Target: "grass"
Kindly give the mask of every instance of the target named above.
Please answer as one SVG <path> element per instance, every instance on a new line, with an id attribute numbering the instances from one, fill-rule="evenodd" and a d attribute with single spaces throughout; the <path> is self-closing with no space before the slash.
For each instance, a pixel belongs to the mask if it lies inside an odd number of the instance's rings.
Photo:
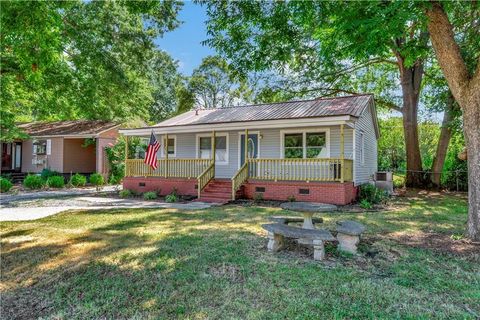
<path id="1" fill-rule="evenodd" d="M 480 260 L 477 254 L 460 254 L 405 242 L 401 239 L 433 234 L 456 243 L 450 236 L 463 233 L 466 217 L 466 200 L 461 197 L 446 195 L 419 195 L 395 202 L 396 209 L 383 212 L 324 214 L 325 226 L 332 227 L 337 219 L 356 219 L 369 227 L 357 256 L 340 254 L 332 244 L 327 246 L 328 260 L 321 263 L 312 260 L 309 249 L 296 246 L 276 254 L 267 253 L 265 233 L 260 226 L 270 215 L 293 214 L 275 208 L 227 206 L 200 211 L 144 210 L 73 211 L 31 222 L 2 223 L 1 238 L 1 269 L 2 318 L 33 318 L 76 319 L 95 318 L 226 319 L 324 319 L 337 318 L 474 319 L 480 317 Z"/>

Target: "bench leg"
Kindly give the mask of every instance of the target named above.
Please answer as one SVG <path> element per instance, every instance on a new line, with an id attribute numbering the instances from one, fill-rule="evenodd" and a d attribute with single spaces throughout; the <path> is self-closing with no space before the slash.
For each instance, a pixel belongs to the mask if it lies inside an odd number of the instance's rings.
<path id="1" fill-rule="evenodd" d="M 313 240 L 314 256 L 314 260 L 320 260 L 318 261 L 324 260 L 325 256 L 325 254 L 324 241 L 320 240 Z"/>
<path id="2" fill-rule="evenodd" d="M 275 252 L 280 250 L 283 248 L 284 242 L 283 236 L 279 234 L 275 234 L 271 232 L 268 232 L 268 236 L 269 240 L 267 248 L 268 248 L 268 251 L 272 251 Z"/>
<path id="3" fill-rule="evenodd" d="M 357 245 L 359 242 L 359 236 L 354 236 L 341 233 L 337 233 L 337 239 L 339 243 L 339 249 L 343 251 L 355 254 L 357 253 Z"/>

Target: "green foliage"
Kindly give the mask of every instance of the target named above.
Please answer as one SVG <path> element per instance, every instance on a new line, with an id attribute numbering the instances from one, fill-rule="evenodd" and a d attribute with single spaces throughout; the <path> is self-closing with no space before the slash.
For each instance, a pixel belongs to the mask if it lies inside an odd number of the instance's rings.
<path id="1" fill-rule="evenodd" d="M 23 182 L 24 187 L 25 187 L 29 189 L 40 189 L 43 187 L 45 183 L 41 176 L 33 174 L 30 174 L 26 176 Z"/>
<path id="2" fill-rule="evenodd" d="M 102 175 L 98 173 L 94 173 L 90 175 L 89 180 L 90 183 L 95 186 L 100 186 L 104 184 L 104 179 Z"/>
<path id="3" fill-rule="evenodd" d="M 291 195 L 287 197 L 287 200 L 290 202 L 295 202 L 296 200 L 295 196 L 293 195 Z"/>
<path id="4" fill-rule="evenodd" d="M 46 181 L 46 185 L 51 188 L 63 188 L 65 184 L 65 181 L 63 176 L 55 175 L 57 176 L 50 176 Z"/>
<path id="5" fill-rule="evenodd" d="M 12 182 L 9 180 L 3 177 L 0 177 L 0 192 L 5 193 L 3 192 L 8 192 L 13 186 Z"/>
<path id="6" fill-rule="evenodd" d="M 3 2 L 0 17 L 2 28 L 0 47 L 1 69 L 2 125 L 2 136 L 11 139 L 19 134 L 15 126 L 15 121 L 28 119 L 45 120 L 82 118 L 93 119 L 125 119 L 135 115 L 144 116 L 156 98 L 159 84 L 151 77 L 163 72 L 163 65 L 151 64 L 152 59 L 159 53 L 154 42 L 159 37 L 178 26 L 177 14 L 183 4 L 177 1 L 75 1 L 45 1 Z"/>
<path id="7" fill-rule="evenodd" d="M 119 192 L 119 196 L 122 198 L 128 198 L 133 197 L 133 194 L 131 190 L 127 189 L 124 189 Z"/>
<path id="8" fill-rule="evenodd" d="M 156 192 L 150 191 L 151 192 L 146 192 L 143 194 L 143 198 L 146 200 L 153 200 L 158 198 L 156 197 L 158 197 Z M 174 200 L 173 202 L 175 202 Z"/>
<path id="9" fill-rule="evenodd" d="M 360 185 L 360 189 L 359 196 L 360 201 L 365 200 L 372 204 L 377 204 L 386 200 L 388 197 L 387 193 L 383 190 L 378 188 L 371 184 L 367 184 Z"/>
<path id="10" fill-rule="evenodd" d="M 169 203 L 173 203 L 178 201 L 178 197 L 177 194 L 172 192 L 172 193 L 168 195 L 165 197 L 165 201 Z"/>
<path id="11" fill-rule="evenodd" d="M 85 186 L 87 181 L 87 179 L 85 176 L 78 173 L 76 173 L 70 178 L 69 183 L 71 185 L 75 187 Z"/>
<path id="12" fill-rule="evenodd" d="M 94 138 L 86 138 L 84 141 L 84 143 L 82 145 L 83 148 L 86 148 L 90 146 L 95 146 L 96 144 L 96 139 Z"/>
<path id="13" fill-rule="evenodd" d="M 125 171 L 125 138 L 126 137 L 122 136 L 117 139 L 116 143 L 105 148 L 105 152 L 109 166 L 110 171 L 109 174 L 109 182 L 112 184 L 117 184 L 123 179 Z M 128 142 L 128 155 L 129 159 L 134 158 L 136 151 L 142 148 L 146 150 L 146 146 L 139 138 L 133 137 L 129 137 Z"/>
<path id="14" fill-rule="evenodd" d="M 360 202 L 360 207 L 364 209 L 370 209 L 374 206 L 366 199 L 362 199 Z"/>
<path id="15" fill-rule="evenodd" d="M 253 199 L 255 203 L 256 203 L 260 202 L 264 200 L 263 193 L 255 193 Z"/>
<path id="16" fill-rule="evenodd" d="M 463 149 L 465 145 L 464 138 L 462 132 L 455 132 L 451 138 L 449 147 L 443 170 L 441 179 L 442 185 L 450 190 L 455 190 L 464 191 L 468 191 L 468 174 L 467 161 L 459 160 L 458 155 Z"/>
<path id="17" fill-rule="evenodd" d="M 403 188 L 405 185 L 405 175 L 403 174 L 393 174 L 393 182 L 394 188 Z"/>
<path id="18" fill-rule="evenodd" d="M 46 181 L 47 181 L 49 177 L 62 175 L 59 172 L 52 170 L 49 168 L 44 168 L 41 172 L 41 178 Z"/>

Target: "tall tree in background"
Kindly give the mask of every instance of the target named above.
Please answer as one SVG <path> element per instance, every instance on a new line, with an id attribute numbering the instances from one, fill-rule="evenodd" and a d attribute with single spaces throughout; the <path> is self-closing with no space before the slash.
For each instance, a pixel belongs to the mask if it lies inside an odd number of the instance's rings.
<path id="1" fill-rule="evenodd" d="M 43 1 L 1 2 L 0 18 L 2 30 L 0 34 L 0 63 L 2 119 L 11 119 L 10 123 L 2 122 L 2 137 L 14 132 L 13 124 L 22 114 L 24 120 L 73 119 L 77 118 L 98 119 L 124 119 L 133 115 L 144 115 L 154 100 L 153 94 L 154 90 L 149 74 L 149 63 L 157 53 L 153 40 L 178 26 L 177 14 L 182 4 L 175 1 L 77 1 Z"/>
<path id="2" fill-rule="evenodd" d="M 249 90 L 246 82 L 236 77 L 225 60 L 218 56 L 208 56 L 203 59 L 199 67 L 194 70 L 188 82 L 188 89 L 193 95 L 197 106 L 207 109 L 221 108 L 231 106 L 245 101 L 249 94 Z"/>
<path id="3" fill-rule="evenodd" d="M 441 67 L 453 95 L 462 110 L 463 116 L 463 125 L 468 157 L 469 213 L 467 227 L 467 233 L 472 239 L 480 240 L 480 132 L 479 128 L 480 120 L 480 58 L 478 54 L 480 50 L 480 41 L 479 37 L 480 31 L 480 4 L 476 2 L 456 4 L 449 3 L 445 4 L 434 1 L 426 8 L 426 14 L 428 18 L 428 28 L 431 40 Z M 464 23 L 470 24 L 469 34 L 461 34 L 460 40 L 455 33 L 455 26 Z M 458 10 L 467 7 L 466 11 Z"/>
<path id="4" fill-rule="evenodd" d="M 426 59 L 429 53 L 428 36 L 422 10 L 412 2 L 259 2 L 253 1 L 231 2 L 205 2 L 209 18 L 207 31 L 212 37 L 206 41 L 225 55 L 236 69 L 243 73 L 275 69 L 291 78 L 295 75 L 301 75 L 297 84 L 303 88 L 298 92 L 314 92 L 321 95 L 334 95 L 340 93 L 356 93 L 359 89 L 380 92 L 390 89 L 390 94 L 377 99 L 377 103 L 402 113 L 407 157 L 407 186 L 421 186 L 425 184 L 418 135 L 418 107 Z M 395 92 L 401 92 L 400 100 L 394 97 Z M 296 85 L 286 84 L 284 88 L 296 88 Z"/>

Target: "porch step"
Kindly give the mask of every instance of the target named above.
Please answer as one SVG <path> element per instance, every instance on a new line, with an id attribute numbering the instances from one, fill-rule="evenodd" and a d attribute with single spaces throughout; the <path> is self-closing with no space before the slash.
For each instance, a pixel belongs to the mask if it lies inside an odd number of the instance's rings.
<path id="1" fill-rule="evenodd" d="M 22 183 L 27 174 L 26 173 L 16 172 L 6 172 L 5 175 L 8 176 L 9 176 L 13 183 Z"/>
<path id="2" fill-rule="evenodd" d="M 200 197 L 197 201 L 208 202 L 212 202 L 224 204 L 229 202 L 231 199 L 231 181 L 222 179 L 213 179 L 202 191 Z M 242 190 L 238 190 L 237 194 L 242 193 Z"/>

